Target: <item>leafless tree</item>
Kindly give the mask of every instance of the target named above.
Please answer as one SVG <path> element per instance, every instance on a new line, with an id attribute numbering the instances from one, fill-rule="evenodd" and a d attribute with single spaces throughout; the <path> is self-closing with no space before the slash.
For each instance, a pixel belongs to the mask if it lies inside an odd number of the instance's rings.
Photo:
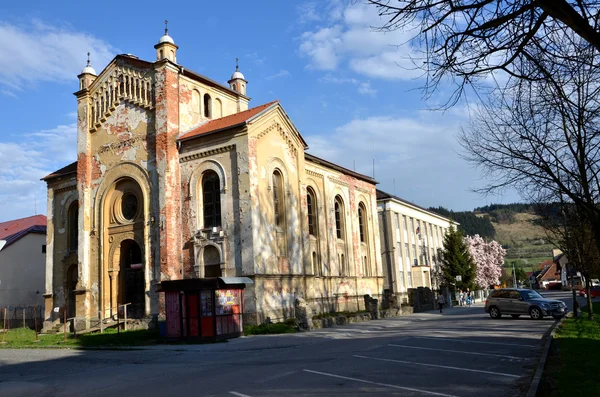
<path id="1" fill-rule="evenodd" d="M 492 95 L 473 113 L 470 126 L 459 135 L 459 140 L 465 151 L 464 157 L 473 164 L 481 168 L 488 179 L 488 184 L 480 192 L 488 193 L 508 187 L 516 188 L 524 198 L 533 203 L 556 202 L 558 198 L 576 210 L 569 213 L 577 220 L 586 219 L 597 252 L 600 252 L 600 187 L 600 72 L 596 49 L 578 36 L 570 32 L 562 35 L 561 45 L 555 46 L 556 59 L 548 59 L 541 55 L 533 62 L 523 62 L 520 66 L 523 72 L 529 67 L 540 71 L 539 66 L 548 73 L 545 79 L 534 80 L 516 79 L 513 84 L 498 90 Z M 562 242 L 562 248 L 569 249 L 566 242 Z M 582 266 L 588 266 L 581 261 L 581 270 L 588 271 Z"/>
<path id="2" fill-rule="evenodd" d="M 527 80 L 544 79 L 548 70 L 523 70 L 520 63 L 536 61 L 540 58 L 552 59 L 555 55 L 556 46 L 561 44 L 558 33 L 567 31 L 575 34 L 600 52 L 600 39 L 599 22 L 600 1 L 594 0 L 365 0 L 377 7 L 379 14 L 387 20 L 383 25 L 375 27 L 384 32 L 397 30 L 418 29 L 415 41 L 423 51 L 422 67 L 426 70 L 428 79 L 425 90 L 428 96 L 446 76 L 457 82 L 457 89 L 446 105 L 453 105 L 463 93 L 465 88 L 496 71 L 502 71 L 509 76 Z"/>
<path id="3" fill-rule="evenodd" d="M 587 295 L 588 317 L 591 321 L 594 317 L 591 292 L 591 279 L 600 277 L 600 253 L 588 217 L 577 207 L 571 203 L 563 201 L 559 200 L 553 203 L 543 203 L 535 206 L 536 213 L 541 216 L 541 224 L 546 231 L 548 240 L 562 251 L 568 260 L 568 265 L 572 278 L 574 275 L 572 270 L 579 271 L 585 278 Z M 573 292 L 573 311 L 576 312 L 578 306 L 574 289 Z"/>

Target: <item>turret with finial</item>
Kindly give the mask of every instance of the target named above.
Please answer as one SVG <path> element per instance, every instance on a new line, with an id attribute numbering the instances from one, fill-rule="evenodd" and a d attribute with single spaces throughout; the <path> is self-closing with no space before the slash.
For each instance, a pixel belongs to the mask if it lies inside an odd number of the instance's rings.
<path id="1" fill-rule="evenodd" d="M 157 52 L 157 60 L 167 59 L 175 63 L 176 63 L 176 52 L 178 48 L 173 39 L 168 33 L 168 20 L 164 20 L 165 28 L 164 35 L 160 37 L 159 42 L 154 47 Z"/>
<path id="2" fill-rule="evenodd" d="M 231 89 L 243 95 L 246 95 L 246 84 L 248 83 L 245 79 L 244 75 L 239 71 L 239 58 L 236 58 L 236 68 L 229 81 L 228 82 Z"/>
<path id="3" fill-rule="evenodd" d="M 91 65 L 90 56 L 90 51 L 87 54 L 87 63 L 80 74 L 78 76 L 80 83 L 80 90 L 88 88 L 95 79 L 97 77 L 96 72 Z"/>

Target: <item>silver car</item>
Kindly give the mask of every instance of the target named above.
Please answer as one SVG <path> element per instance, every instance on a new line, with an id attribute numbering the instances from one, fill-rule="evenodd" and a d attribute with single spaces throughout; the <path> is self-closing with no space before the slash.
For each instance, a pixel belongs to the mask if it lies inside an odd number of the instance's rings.
<path id="1" fill-rule="evenodd" d="M 530 289 L 521 289 L 505 288 L 492 291 L 485 303 L 485 312 L 489 314 L 492 319 L 500 319 L 504 314 L 511 315 L 514 319 L 522 315 L 528 315 L 533 319 L 541 319 L 546 316 L 551 316 L 555 318 L 560 318 L 567 314 L 567 307 L 564 302 L 545 298 L 535 291 Z"/>

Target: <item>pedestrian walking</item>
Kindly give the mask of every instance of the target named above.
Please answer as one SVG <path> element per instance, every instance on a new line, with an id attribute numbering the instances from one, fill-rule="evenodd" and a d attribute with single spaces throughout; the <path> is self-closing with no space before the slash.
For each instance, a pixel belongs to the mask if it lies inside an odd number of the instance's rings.
<path id="1" fill-rule="evenodd" d="M 464 306 L 464 300 L 465 296 L 463 291 L 460 289 L 458 294 L 458 298 L 459 306 Z"/>
<path id="2" fill-rule="evenodd" d="M 443 306 L 445 302 L 444 296 L 440 293 L 442 292 L 438 292 L 437 300 L 436 301 L 438 305 L 440 313 L 442 313 Z"/>

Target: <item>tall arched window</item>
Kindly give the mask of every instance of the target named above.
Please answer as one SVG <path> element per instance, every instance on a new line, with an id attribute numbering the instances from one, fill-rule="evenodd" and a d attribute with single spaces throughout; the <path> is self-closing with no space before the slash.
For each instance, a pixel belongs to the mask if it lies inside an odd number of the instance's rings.
<path id="1" fill-rule="evenodd" d="M 203 206 L 204 224 L 204 228 L 215 227 L 219 227 L 222 225 L 221 220 L 220 185 L 220 181 L 218 175 L 213 171 L 208 171 L 203 175 L 202 182 Z"/>
<path id="2" fill-rule="evenodd" d="M 209 118 L 213 117 L 212 116 L 212 101 L 210 96 L 208 93 L 204 95 L 204 117 Z"/>
<path id="3" fill-rule="evenodd" d="M 367 228 L 366 209 L 363 203 L 361 202 L 358 209 L 359 227 L 360 242 L 362 243 L 366 243 L 367 235 Z"/>
<path id="4" fill-rule="evenodd" d="M 275 226 L 279 227 L 283 227 L 285 224 L 284 196 L 283 191 L 283 179 L 280 170 L 274 170 L 272 177 L 273 199 L 273 204 L 274 218 Z"/>
<path id="5" fill-rule="evenodd" d="M 78 202 L 76 201 L 69 206 L 67 218 L 68 226 L 68 247 L 69 251 L 77 251 L 78 247 Z"/>
<path id="6" fill-rule="evenodd" d="M 192 123 L 196 123 L 199 122 L 202 113 L 201 112 L 201 102 L 202 102 L 200 93 L 198 90 L 194 89 L 192 92 L 192 102 L 191 107 Z"/>
<path id="7" fill-rule="evenodd" d="M 309 235 L 316 237 L 318 232 L 317 204 L 316 197 L 315 193 L 313 189 L 309 187 L 307 190 L 307 200 L 308 222 L 308 227 Z"/>
<path id="8" fill-rule="evenodd" d="M 344 210 L 344 205 L 341 197 L 339 195 L 335 197 L 335 202 L 334 206 L 335 214 L 336 234 L 338 239 L 345 240 L 345 233 Z"/>

